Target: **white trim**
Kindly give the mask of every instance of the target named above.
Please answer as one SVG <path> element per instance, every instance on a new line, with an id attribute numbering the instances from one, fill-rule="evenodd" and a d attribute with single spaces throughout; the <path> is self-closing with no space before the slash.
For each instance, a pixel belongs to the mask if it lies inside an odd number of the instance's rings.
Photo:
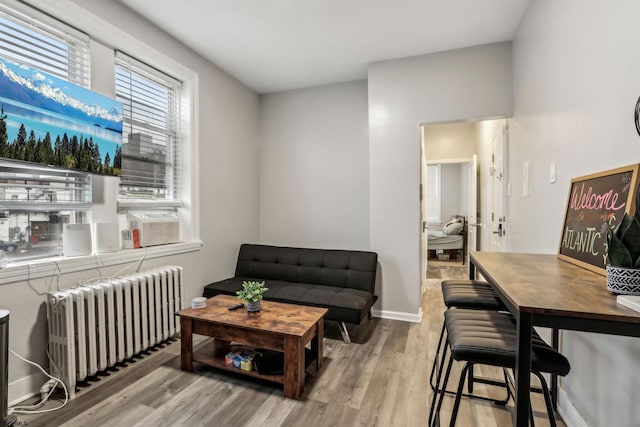
<path id="1" fill-rule="evenodd" d="M 421 323 L 422 319 L 422 308 L 420 308 L 419 313 L 415 314 L 411 313 L 399 312 L 383 310 L 372 310 L 372 316 L 374 317 L 386 319 L 403 321 L 415 323 Z"/>
<path id="2" fill-rule="evenodd" d="M 11 264 L 5 268 L 0 270 L 0 284 L 5 284 L 55 276 L 62 274 L 73 273 L 140 261 L 199 251 L 202 246 L 202 241 L 194 241 L 148 247 L 137 249 L 126 249 L 115 252 L 78 257 L 56 257 L 39 260 L 32 260 L 28 262 Z"/>
<path id="3" fill-rule="evenodd" d="M 558 412 L 562 418 L 567 427 L 589 427 L 586 421 L 582 417 L 577 410 L 570 400 L 567 394 L 563 389 L 559 387 L 558 390 L 559 403 L 558 406 Z"/>
<path id="4" fill-rule="evenodd" d="M 472 158 L 462 158 L 458 159 L 454 158 L 452 159 L 443 159 L 429 160 L 428 159 L 427 164 L 456 164 L 460 163 L 462 164 L 474 162 Z"/>
<path id="5" fill-rule="evenodd" d="M 41 372 L 39 371 L 33 374 L 23 377 L 8 384 L 8 406 L 14 406 L 22 402 L 27 399 L 39 394 L 40 387 L 49 379 Z"/>

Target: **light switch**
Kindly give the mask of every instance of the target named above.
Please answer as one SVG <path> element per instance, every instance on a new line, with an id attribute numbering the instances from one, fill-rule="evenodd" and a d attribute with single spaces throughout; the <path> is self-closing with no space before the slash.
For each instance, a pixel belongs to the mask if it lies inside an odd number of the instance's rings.
<path id="1" fill-rule="evenodd" d="M 556 162 L 552 162 L 551 164 L 550 162 L 549 173 L 549 183 L 556 183 Z"/>

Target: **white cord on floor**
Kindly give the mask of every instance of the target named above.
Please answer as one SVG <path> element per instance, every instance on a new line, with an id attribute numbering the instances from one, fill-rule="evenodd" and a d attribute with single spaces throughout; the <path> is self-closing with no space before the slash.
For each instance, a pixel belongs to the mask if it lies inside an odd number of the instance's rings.
<path id="1" fill-rule="evenodd" d="M 54 385 L 51 389 L 44 399 L 43 399 L 37 404 L 29 406 L 23 406 L 10 407 L 9 410 L 11 413 L 30 414 L 39 414 L 51 412 L 62 408 L 68 403 L 68 391 L 63 381 L 50 375 L 40 365 L 25 358 L 19 355 L 11 349 L 8 350 L 19 359 L 38 368 L 42 373 L 52 380 L 62 385 L 65 395 L 64 402 L 59 406 L 54 408 L 39 410 L 31 410 L 28 408 L 36 409 L 46 402 L 55 389 Z"/>

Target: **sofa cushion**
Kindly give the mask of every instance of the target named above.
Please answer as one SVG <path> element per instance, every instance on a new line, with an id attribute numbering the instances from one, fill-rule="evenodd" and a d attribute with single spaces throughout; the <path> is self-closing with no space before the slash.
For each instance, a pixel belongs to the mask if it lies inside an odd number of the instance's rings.
<path id="1" fill-rule="evenodd" d="M 265 300 L 314 306 L 326 308 L 329 310 L 325 318 L 331 320 L 353 323 L 359 323 L 367 314 L 374 301 L 372 293 L 350 288 L 344 288 L 304 283 L 295 283 L 278 280 L 266 280 L 258 278 L 242 277 L 235 277 L 207 285 L 204 289 L 204 296 L 208 298 L 220 294 L 235 295 L 242 287 L 242 282 L 246 280 L 264 280 L 266 285 L 269 289 L 264 295 Z"/>
<path id="2" fill-rule="evenodd" d="M 283 247 L 249 244 L 243 244 L 240 249 L 235 273 L 235 277 L 251 277 L 269 280 L 280 280 L 295 283 L 303 283 L 337 287 L 358 289 L 372 293 L 374 292 L 377 263 L 377 254 L 373 252 L 342 250 L 331 250 Z"/>

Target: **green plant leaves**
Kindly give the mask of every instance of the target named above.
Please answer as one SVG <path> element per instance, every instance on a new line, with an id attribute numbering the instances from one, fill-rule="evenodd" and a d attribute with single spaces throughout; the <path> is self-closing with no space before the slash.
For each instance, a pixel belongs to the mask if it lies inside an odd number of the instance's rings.
<path id="1" fill-rule="evenodd" d="M 609 264 L 619 267 L 634 268 L 640 268 L 640 188 L 636 191 L 635 206 L 635 214 L 631 216 L 625 213 L 620 224 L 614 229 L 609 228 L 607 231 L 607 255 Z"/>
<path id="2" fill-rule="evenodd" d="M 635 264 L 640 256 L 640 221 L 634 216 L 631 223 L 624 232 L 624 233 L 620 235 L 622 242 L 630 253 L 632 259 Z"/>
<path id="3" fill-rule="evenodd" d="M 260 282 L 256 281 L 245 281 L 242 283 L 243 289 L 236 292 L 239 299 L 245 302 L 256 302 L 263 299 L 263 294 L 269 289 L 263 285 L 265 285 L 264 281 Z"/>
<path id="4" fill-rule="evenodd" d="M 619 267 L 632 267 L 633 263 L 632 259 L 631 254 L 622 241 L 610 228 L 607 232 L 608 248 L 608 258 L 609 264 Z"/>

